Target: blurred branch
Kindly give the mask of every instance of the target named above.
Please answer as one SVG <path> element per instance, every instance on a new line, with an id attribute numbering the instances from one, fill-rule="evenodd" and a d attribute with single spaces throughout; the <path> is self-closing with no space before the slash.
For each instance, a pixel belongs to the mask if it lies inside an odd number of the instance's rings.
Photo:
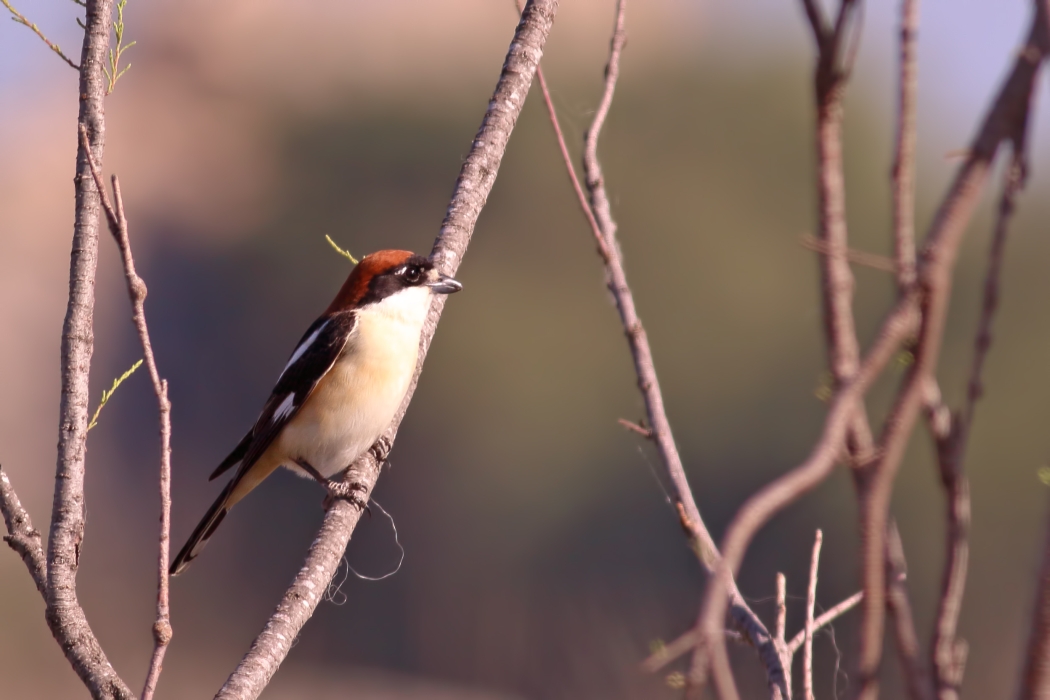
<path id="1" fill-rule="evenodd" d="M 12 16 L 12 20 L 27 27 L 31 30 L 55 53 L 61 58 L 71 67 L 79 71 L 80 66 L 67 57 L 57 44 L 51 42 L 35 23 L 31 22 L 14 7 L 9 0 L 0 0 L 8 10 Z"/>
<path id="2" fill-rule="evenodd" d="M 820 9 L 811 2 L 804 3 L 815 32 L 818 54 L 814 75 L 815 100 L 817 117 L 815 130 L 818 202 L 818 240 L 822 245 L 820 267 L 824 327 L 830 368 L 834 388 L 839 388 L 857 373 L 860 352 L 852 306 L 855 283 L 850 264 L 846 211 L 842 137 L 843 101 L 848 74 L 841 66 L 846 38 L 857 1 L 841 0 L 834 30 L 828 29 L 825 19 L 814 20 L 813 13 L 820 15 Z M 853 416 L 847 444 L 851 463 L 857 469 L 872 457 L 873 438 L 862 400 Z"/>
<path id="3" fill-rule="evenodd" d="M 888 257 L 851 248 L 846 250 L 846 258 L 848 262 L 886 272 L 895 273 L 897 269 L 895 262 Z M 829 245 L 820 239 L 810 236 L 802 236 L 800 242 L 803 247 L 823 255 L 828 255 L 831 249 Z"/>
<path id="4" fill-rule="evenodd" d="M 3 517 L 8 534 L 2 539 L 23 559 L 38 590 L 46 600 L 47 590 L 46 558 L 44 554 L 40 533 L 33 526 L 29 514 L 23 507 L 6 473 L 0 468 L 0 513 Z"/>
<path id="5" fill-rule="evenodd" d="M 934 700 L 933 688 L 928 675 L 923 667 L 916 630 L 906 586 L 907 567 L 902 544 L 896 524 L 891 521 L 887 533 L 887 608 L 894 623 L 898 657 L 909 695 L 912 700 Z"/>
<path id="6" fill-rule="evenodd" d="M 914 225 L 916 114 L 917 90 L 917 38 L 920 0 L 901 0 L 901 10 L 899 55 L 898 100 L 895 154 L 892 174 L 894 246 L 898 286 L 902 290 L 915 283 L 916 251 Z"/>
<path id="7" fill-rule="evenodd" d="M 863 597 L 863 592 L 858 591 L 815 618 L 813 622 L 813 633 L 814 635 L 826 626 L 859 604 Z M 787 644 L 788 651 L 793 655 L 805 641 L 806 637 L 805 630 L 802 630 L 793 637 Z"/>
<path id="8" fill-rule="evenodd" d="M 695 649 L 693 669 L 702 668 L 706 663 L 706 656 L 716 647 L 724 648 L 724 640 L 715 638 L 728 603 L 727 579 L 738 571 L 749 544 L 758 530 L 778 512 L 814 488 L 831 474 L 844 444 L 858 402 L 885 366 L 896 354 L 901 343 L 913 334 L 918 318 L 918 293 L 910 292 L 901 297 L 882 323 L 872 346 L 853 379 L 839 390 L 834 396 L 819 439 L 807 459 L 799 465 L 763 488 L 744 503 L 730 524 L 723 541 L 720 576 L 712 578 L 707 588 L 698 621 L 703 640 Z"/>
<path id="9" fill-rule="evenodd" d="M 430 257 L 441 272 L 453 274 L 458 268 L 472 236 L 475 224 L 494 183 L 505 149 L 526 97 L 558 7 L 558 0 L 529 0 L 507 54 L 499 80 L 471 149 L 461 169 L 449 207 Z M 305 623 L 313 613 L 333 577 L 361 513 L 359 507 L 344 500 L 336 500 L 329 509 L 304 564 L 251 648 L 216 696 L 224 700 L 256 698 L 272 677 Z M 421 339 L 420 357 L 415 376 L 399 411 L 378 444 L 352 464 L 343 480 L 363 488 L 366 502 L 378 477 L 380 468 L 410 401 L 445 301 L 439 296 L 434 299 Z"/>
<path id="10" fill-rule="evenodd" d="M 822 531 L 818 529 L 812 551 L 806 602 L 806 613 L 803 633 L 804 637 L 803 658 L 803 690 L 804 700 L 814 700 L 812 671 L 813 657 L 812 644 L 815 631 L 814 612 L 818 574 L 819 557 L 822 544 Z"/>
<path id="11" fill-rule="evenodd" d="M 169 571 L 171 488 L 170 441 L 171 437 L 170 404 L 167 381 L 161 378 L 157 367 L 145 316 L 144 302 L 148 292 L 144 281 L 137 274 L 131 249 L 127 221 L 124 210 L 119 181 L 115 174 L 112 178 L 115 205 L 111 202 L 95 162 L 89 151 L 86 130 L 80 126 L 81 145 L 88 152 L 88 163 L 106 215 L 110 231 L 119 248 L 132 309 L 132 320 L 136 328 L 157 401 L 160 443 L 159 489 L 160 503 L 160 525 L 158 549 L 158 587 L 156 617 L 153 627 L 154 648 L 142 695 L 142 700 L 151 700 L 161 671 L 167 647 L 172 637 L 169 603 Z M 139 366 L 141 359 L 131 371 Z"/>
<path id="12" fill-rule="evenodd" d="M 1014 155 L 1004 174 L 1004 183 L 988 258 L 988 266 L 984 285 L 983 302 L 974 342 L 974 353 L 964 406 L 960 412 L 950 417 L 948 434 L 939 434 L 937 425 L 933 430 L 936 441 L 940 476 L 947 502 L 946 558 L 936 621 L 930 647 L 930 655 L 937 695 L 940 700 L 955 700 L 959 695 L 968 647 L 965 642 L 956 636 L 968 569 L 969 553 L 970 503 L 969 485 L 963 469 L 976 403 L 983 393 L 982 372 L 992 340 L 992 328 L 998 305 L 1000 276 L 1009 224 L 1015 209 L 1016 198 L 1025 181 L 1024 125 L 1013 140 Z"/>
<path id="13" fill-rule="evenodd" d="M 883 641 L 885 601 L 885 535 L 893 483 L 916 419 L 924 402 L 928 384 L 934 380 L 951 290 L 951 274 L 960 242 L 988 176 L 992 161 L 1003 141 L 1012 141 L 1015 153 L 1022 152 L 1033 90 L 1039 67 L 1050 46 L 1046 0 L 1035 0 L 1033 22 L 1024 49 L 1017 54 L 1013 68 L 1003 84 L 972 143 L 967 156 L 941 206 L 928 233 L 918 269 L 918 283 L 922 296 L 922 322 L 915 350 L 915 361 L 892 409 L 880 442 L 882 459 L 872 467 L 868 491 L 862 505 L 863 569 L 865 597 L 860 650 L 859 678 L 862 698 L 875 698 L 878 692 L 878 673 Z M 950 494 L 951 508 L 962 508 L 963 494 Z"/>
<path id="14" fill-rule="evenodd" d="M 1018 696 L 1018 700 L 1050 700 L 1050 512 L 1048 512 L 1046 533 L 1044 537 L 1044 549 L 1037 587 L 1035 605 L 1032 615 L 1032 625 L 1026 653 L 1025 667 Z"/>

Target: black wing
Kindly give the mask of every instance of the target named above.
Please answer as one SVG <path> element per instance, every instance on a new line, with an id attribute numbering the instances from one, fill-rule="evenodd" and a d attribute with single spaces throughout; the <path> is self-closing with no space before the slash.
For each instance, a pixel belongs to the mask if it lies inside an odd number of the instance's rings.
<path id="1" fill-rule="evenodd" d="M 350 310 L 320 317 L 310 327 L 297 345 L 254 426 L 208 479 L 214 479 L 240 462 L 239 474 L 243 474 L 252 466 L 272 443 L 286 423 L 293 418 L 319 382 L 336 362 L 356 324 L 356 315 Z"/>

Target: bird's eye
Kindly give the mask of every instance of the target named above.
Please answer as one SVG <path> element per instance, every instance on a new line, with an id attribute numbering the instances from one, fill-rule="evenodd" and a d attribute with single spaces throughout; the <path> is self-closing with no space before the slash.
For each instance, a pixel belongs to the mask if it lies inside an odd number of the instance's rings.
<path id="1" fill-rule="evenodd" d="M 409 284 L 415 284 L 421 281 L 422 277 L 422 271 L 420 267 L 412 265 L 414 266 L 406 266 L 402 271 L 402 276 Z"/>

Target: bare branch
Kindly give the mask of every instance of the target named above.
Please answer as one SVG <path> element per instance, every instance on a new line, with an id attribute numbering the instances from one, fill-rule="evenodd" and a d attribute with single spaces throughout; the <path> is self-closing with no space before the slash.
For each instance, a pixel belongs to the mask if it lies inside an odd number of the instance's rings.
<path id="1" fill-rule="evenodd" d="M 830 32 L 827 21 L 817 3 L 817 0 L 802 0 L 803 5 L 810 25 L 814 33 L 814 39 L 818 46 L 822 46 L 827 39 Z"/>
<path id="2" fill-rule="evenodd" d="M 94 283 L 98 252 L 99 194 L 90 172 L 88 153 L 100 162 L 104 146 L 104 78 L 102 71 L 109 40 L 112 0 L 90 0 L 87 4 L 79 87 L 80 109 L 77 128 L 85 128 L 91 148 L 78 144 L 75 223 L 71 252 L 69 298 L 62 332 L 61 353 L 61 388 L 56 483 L 47 552 L 47 623 L 73 668 L 95 698 L 132 698 L 132 693 L 115 672 L 89 626 L 76 594 L 76 576 L 84 533 L 84 493 L 89 375 L 93 346 Z"/>
<path id="3" fill-rule="evenodd" d="M 813 635 L 859 604 L 863 597 L 863 591 L 858 591 L 815 618 L 813 622 Z M 787 643 L 788 650 L 793 656 L 806 640 L 806 633 L 803 629 Z"/>
<path id="4" fill-rule="evenodd" d="M 805 700 L 814 700 L 812 671 L 813 655 L 812 644 L 815 630 L 814 617 L 819 558 L 822 541 L 822 531 L 817 529 L 812 553 L 807 592 L 805 626 L 803 631 L 804 635 L 803 660 L 803 691 Z"/>
<path id="5" fill-rule="evenodd" d="M 923 666 L 911 606 L 906 587 L 906 577 L 907 567 L 900 535 L 895 523 L 891 521 L 887 533 L 887 606 L 894 623 L 898 656 L 910 697 L 914 700 L 933 700 L 934 695 L 932 684 Z"/>
<path id="6" fill-rule="evenodd" d="M 652 439 L 653 435 L 651 430 L 637 423 L 620 418 L 618 422 L 621 426 L 647 439 Z"/>
<path id="7" fill-rule="evenodd" d="M 79 71 L 80 66 L 67 57 L 57 44 L 51 42 L 35 23 L 31 22 L 14 7 L 9 0 L 0 0 L 12 15 L 12 20 L 27 27 L 31 30 L 55 53 L 71 67 Z"/>
<path id="8" fill-rule="evenodd" d="M 651 428 L 643 428 L 622 420 L 621 424 L 642 434 L 655 442 L 676 494 L 676 503 L 682 523 L 701 562 L 709 572 L 714 572 L 718 556 L 717 549 L 701 517 L 690 488 L 667 419 L 647 337 L 636 311 L 632 293 L 626 280 L 615 236 L 617 226 L 612 217 L 597 149 L 600 133 L 612 101 L 619 72 L 619 61 L 626 39 L 624 28 L 625 0 L 619 0 L 606 70 L 603 95 L 591 125 L 586 133 L 583 163 L 590 200 L 585 198 L 569 154 L 543 72 L 537 71 L 543 96 L 567 171 L 606 267 L 609 288 L 616 302 L 627 336 Z M 732 622 L 754 646 L 767 669 L 768 679 L 776 697 L 790 697 L 784 681 L 785 673 L 769 633 L 732 584 Z"/>
<path id="9" fill-rule="evenodd" d="M 923 404 L 928 383 L 934 378 L 951 290 L 951 274 L 961 239 L 988 175 L 992 160 L 1003 141 L 1021 142 L 1026 129 L 1033 87 L 1039 68 L 1049 46 L 1045 0 L 1035 0 L 1035 15 L 1025 48 L 1017 54 L 1013 68 L 1000 90 L 971 145 L 968 154 L 942 204 L 927 236 L 918 272 L 918 285 L 922 291 L 923 320 L 915 350 L 915 361 L 892 409 L 881 440 L 883 458 L 872 469 L 870 488 L 862 505 L 863 569 L 865 597 L 860 650 L 859 678 L 862 698 L 875 698 L 878 691 L 877 673 L 881 657 L 885 606 L 885 537 L 892 486 L 914 423 Z"/>
<path id="10" fill-rule="evenodd" d="M 917 293 L 909 292 L 900 299 L 883 322 L 871 349 L 854 378 L 834 395 L 819 441 L 804 462 L 766 486 L 746 501 L 732 521 L 724 538 L 719 576 L 712 578 L 705 594 L 698 621 L 704 643 L 697 646 L 693 663 L 694 669 L 704 667 L 709 649 L 724 647 L 724 639 L 714 639 L 728 602 L 726 585 L 739 569 L 748 546 L 759 529 L 778 512 L 815 487 L 830 475 L 840 454 L 859 399 L 894 355 L 902 342 L 913 333 L 918 321 Z"/>
<path id="11" fill-rule="evenodd" d="M 846 213 L 842 136 L 843 100 L 848 72 L 840 69 L 840 56 L 855 1 L 842 0 L 833 30 L 828 28 L 815 2 L 803 1 L 815 33 L 818 55 L 814 73 L 815 100 L 817 114 L 815 136 L 817 163 L 818 216 L 818 240 L 822 245 L 820 267 L 824 327 L 830 368 L 834 387 L 839 388 L 855 374 L 859 363 L 860 351 L 852 308 L 854 283 L 850 262 Z M 847 445 L 852 465 L 858 469 L 871 458 L 874 447 L 873 438 L 864 407 L 860 404 L 853 419 Z"/>
<path id="12" fill-rule="evenodd" d="M 541 65 L 537 69 L 537 76 L 549 117 L 557 139 L 560 151 L 566 166 L 571 183 L 577 196 L 578 201 L 590 227 L 600 254 L 604 262 L 608 263 L 610 257 L 607 244 L 585 194 L 572 164 L 572 161 L 549 91 Z M 621 420 L 621 425 L 626 422 Z"/>
<path id="13" fill-rule="evenodd" d="M 3 516 L 8 534 L 3 539 L 23 559 L 38 590 L 46 598 L 46 562 L 40 534 L 33 526 L 29 515 L 23 507 L 6 473 L 0 468 L 0 512 Z"/>
<path id="14" fill-rule="evenodd" d="M 899 289 L 903 289 L 916 282 L 916 259 L 914 221 L 916 117 L 917 71 L 917 38 L 920 0 L 902 0 L 900 28 L 898 100 L 895 157 L 893 168 L 893 213 L 894 247 Z"/>
<path id="15" fill-rule="evenodd" d="M 98 168 L 88 149 L 87 133 L 82 125 L 80 131 L 81 145 L 88 154 L 88 164 L 108 220 L 110 231 L 119 247 L 132 311 L 132 320 L 137 330 L 158 405 L 160 448 L 159 489 L 161 510 L 158 552 L 158 587 L 156 619 L 153 627 L 154 649 L 141 700 L 151 700 L 161 671 L 167 647 L 172 637 L 169 603 L 169 571 L 171 488 L 170 446 L 171 432 L 170 411 L 167 381 L 161 378 L 155 360 L 145 315 L 144 302 L 148 292 L 144 281 L 137 274 L 132 253 L 119 182 L 116 176 L 112 177 L 115 205 L 110 200 Z"/>
<path id="16" fill-rule="evenodd" d="M 1018 695 L 1018 700 L 1050 700 L 1050 513 L 1048 513 L 1047 525 L 1041 569 L 1039 575 L 1035 604 L 1032 616 L 1032 625 L 1026 653 L 1025 669 Z"/>
<path id="17" fill-rule="evenodd" d="M 497 85 L 471 149 L 463 165 L 445 218 L 430 257 L 441 271 L 452 274 L 457 270 L 471 238 L 477 219 L 495 180 L 506 146 L 527 94 L 558 6 L 557 0 L 529 0 L 512 41 Z M 360 515 L 360 509 L 345 501 L 336 501 L 328 511 L 303 566 L 259 636 L 216 697 L 226 700 L 256 698 L 276 671 L 305 622 L 311 616 L 333 576 Z M 444 298 L 437 297 L 434 301 L 421 337 L 420 358 L 413 381 L 402 405 L 380 442 L 351 466 L 343 480 L 363 486 L 365 499 L 369 496 L 388 448 L 392 443 L 412 395 L 444 304 Z"/>
<path id="18" fill-rule="evenodd" d="M 846 258 L 848 262 L 886 272 L 895 273 L 897 269 L 895 262 L 887 257 L 852 248 L 848 248 L 846 252 Z M 803 236 L 800 241 L 802 246 L 815 252 L 827 255 L 831 250 L 829 245 L 819 239 L 809 236 Z"/>
<path id="19" fill-rule="evenodd" d="M 965 455 L 976 404 L 983 392 L 982 371 L 992 340 L 991 332 L 999 298 L 999 280 L 1009 226 L 1015 207 L 1015 201 L 1024 181 L 1024 156 L 1022 135 L 1015 143 L 1013 158 L 1004 175 L 1004 184 L 988 259 L 982 307 L 974 342 L 974 353 L 964 407 L 951 423 L 949 433 L 937 440 L 940 474 L 947 501 L 946 559 L 942 579 L 941 593 L 930 653 L 937 695 L 942 700 L 954 700 L 958 697 L 968 648 L 965 642 L 956 636 L 968 569 L 969 551 L 970 505 L 969 484 L 964 472 Z"/>
<path id="20" fill-rule="evenodd" d="M 775 579 L 776 585 L 776 617 L 774 637 L 777 642 L 785 643 L 786 625 L 786 578 L 783 573 L 778 572 Z"/>

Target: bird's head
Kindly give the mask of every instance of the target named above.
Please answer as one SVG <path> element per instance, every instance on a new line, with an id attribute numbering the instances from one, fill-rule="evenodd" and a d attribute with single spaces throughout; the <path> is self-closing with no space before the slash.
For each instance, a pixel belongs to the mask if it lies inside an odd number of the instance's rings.
<path id="1" fill-rule="evenodd" d="M 462 283 L 437 271 L 429 259 L 408 251 L 398 250 L 382 250 L 366 256 L 355 266 L 328 309 L 330 313 L 377 303 L 410 290 L 418 290 L 411 293 L 413 297 L 426 290 L 440 294 L 449 294 L 462 290 Z"/>

